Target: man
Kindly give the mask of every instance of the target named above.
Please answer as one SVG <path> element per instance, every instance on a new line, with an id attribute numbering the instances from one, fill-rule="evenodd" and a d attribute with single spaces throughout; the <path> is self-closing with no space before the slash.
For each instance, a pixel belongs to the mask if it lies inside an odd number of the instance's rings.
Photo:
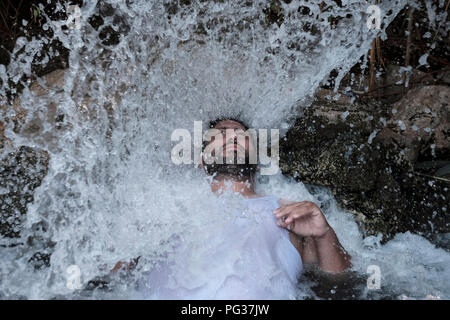
<path id="1" fill-rule="evenodd" d="M 340 273 L 351 266 L 350 257 L 341 245 L 334 231 L 329 225 L 319 207 L 311 201 L 294 202 L 280 199 L 278 203 L 280 207 L 273 212 L 279 226 L 290 231 L 290 241 L 301 255 L 303 263 L 316 264 L 320 270 L 331 273 Z M 254 152 L 254 145 L 249 136 L 245 137 L 245 143 L 237 137 L 249 128 L 236 120 L 227 119 L 223 120 L 217 120 L 209 126 L 222 134 L 215 135 L 211 142 L 205 148 L 223 151 L 220 156 L 236 159 L 231 163 L 226 163 L 225 159 L 223 164 L 213 163 L 209 165 L 202 164 L 208 173 L 214 176 L 211 185 L 211 190 L 215 193 L 219 194 L 229 190 L 239 193 L 246 198 L 256 198 L 260 196 L 254 192 L 256 165 L 248 163 L 249 153 Z M 238 152 L 239 148 L 245 149 L 246 164 L 237 164 Z M 229 155 L 234 152 L 234 156 Z"/>
<path id="2" fill-rule="evenodd" d="M 319 207 L 310 201 L 295 202 L 274 198 L 274 203 L 267 197 L 262 197 L 255 192 L 255 176 L 258 169 L 257 163 L 249 160 L 256 149 L 250 135 L 245 135 L 247 127 L 237 120 L 225 119 L 210 123 L 209 142 L 204 144 L 201 167 L 211 176 L 211 191 L 219 196 L 230 191 L 250 200 L 249 207 L 256 208 L 256 213 L 260 219 L 256 227 L 250 223 L 234 227 L 231 233 L 224 237 L 226 242 L 221 249 L 211 248 L 211 255 L 219 254 L 219 259 L 223 255 L 223 260 L 216 265 L 220 267 L 229 262 L 229 258 L 223 250 L 237 250 L 230 247 L 237 242 L 242 241 L 241 252 L 236 254 L 243 259 L 240 269 L 248 268 L 245 273 L 225 275 L 221 272 L 212 271 L 213 275 L 223 276 L 220 281 L 212 275 L 210 288 L 191 291 L 180 288 L 173 291 L 162 289 L 165 285 L 157 283 L 167 276 L 168 268 L 164 266 L 154 273 L 151 282 L 156 288 L 150 296 L 158 298 L 181 299 L 191 297 L 211 298 L 212 292 L 214 298 L 238 298 L 240 293 L 243 299 L 253 298 L 284 297 L 287 286 L 294 287 L 294 283 L 303 264 L 316 264 L 321 271 L 334 274 L 342 272 L 351 266 L 350 257 L 340 244 L 333 230 L 328 224 Z M 263 285 L 255 284 L 254 279 L 268 275 L 264 269 L 276 270 L 282 268 L 271 277 L 281 288 L 276 292 Z M 136 259 L 130 263 L 120 262 L 110 271 L 115 272 L 121 269 L 133 269 L 139 261 Z M 227 239 L 229 235 L 235 239 Z M 267 279 L 260 279 L 263 283 Z"/>

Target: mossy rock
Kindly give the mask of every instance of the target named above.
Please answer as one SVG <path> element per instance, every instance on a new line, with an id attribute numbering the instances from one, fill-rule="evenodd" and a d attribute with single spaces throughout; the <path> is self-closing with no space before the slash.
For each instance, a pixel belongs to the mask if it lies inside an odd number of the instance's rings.
<path id="1" fill-rule="evenodd" d="M 312 106 L 307 109 L 288 132 L 285 139 L 280 142 L 280 167 L 283 173 L 294 177 L 298 180 L 308 184 L 324 186 L 331 188 L 340 206 L 355 214 L 365 235 L 375 235 L 382 233 L 384 241 L 391 239 L 396 233 L 410 231 L 431 238 L 437 233 L 445 233 L 450 231 L 450 224 L 446 218 L 450 196 L 450 181 L 443 178 L 422 175 L 414 170 L 414 164 L 409 162 L 401 148 L 393 143 L 388 143 L 376 134 L 381 131 L 389 106 L 384 106 L 377 102 L 359 103 L 348 105 L 321 100 L 317 100 Z"/>
<path id="2" fill-rule="evenodd" d="M 23 218 L 27 211 L 27 205 L 34 201 L 34 190 L 41 185 L 43 179 L 47 173 L 49 161 L 49 155 L 46 151 L 34 149 L 23 145 L 13 152 L 9 153 L 0 160 L 0 233 L 3 237 L 16 238 L 20 236 L 20 229 Z"/>

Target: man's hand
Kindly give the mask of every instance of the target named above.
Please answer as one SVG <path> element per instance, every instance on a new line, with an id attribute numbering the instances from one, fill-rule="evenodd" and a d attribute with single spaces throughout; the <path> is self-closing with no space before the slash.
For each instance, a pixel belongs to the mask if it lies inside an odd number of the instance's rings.
<path id="1" fill-rule="evenodd" d="M 276 216 L 278 225 L 289 230 L 296 235 L 308 239 L 312 239 L 315 245 L 310 244 L 309 248 L 314 248 L 313 256 L 317 257 L 318 261 L 318 265 L 321 270 L 330 273 L 340 273 L 351 267 L 350 256 L 341 245 L 334 231 L 329 225 L 319 207 L 315 204 L 308 201 L 296 202 L 288 205 L 282 206 L 274 211 L 274 215 Z"/>
<path id="2" fill-rule="evenodd" d="M 296 202 L 279 208 L 274 211 L 275 217 L 276 215 L 278 225 L 289 230 L 298 235 L 304 237 L 310 237 L 319 238 L 324 236 L 330 229 L 330 228 L 323 214 L 318 206 L 312 202 L 306 201 L 301 202 Z"/>

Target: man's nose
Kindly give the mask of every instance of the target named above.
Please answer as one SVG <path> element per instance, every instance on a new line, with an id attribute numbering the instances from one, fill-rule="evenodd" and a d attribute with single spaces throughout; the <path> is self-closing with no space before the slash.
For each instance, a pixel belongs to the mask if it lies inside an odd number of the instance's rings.
<path id="1" fill-rule="evenodd" d="M 233 140 L 237 141 L 237 135 L 235 131 L 236 130 L 226 130 L 225 135 L 226 142 L 233 141 Z"/>

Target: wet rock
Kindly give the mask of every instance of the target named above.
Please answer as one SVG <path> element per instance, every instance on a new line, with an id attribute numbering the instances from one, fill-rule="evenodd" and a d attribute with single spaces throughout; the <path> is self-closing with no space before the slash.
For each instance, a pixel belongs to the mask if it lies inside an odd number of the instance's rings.
<path id="1" fill-rule="evenodd" d="M 0 149 L 4 147 L 5 135 L 4 136 L 5 127 L 3 123 L 3 122 L 0 121 Z"/>
<path id="2" fill-rule="evenodd" d="M 107 45 L 105 46 L 116 45 L 120 42 L 120 34 L 116 31 L 110 26 L 106 26 L 101 30 L 99 34 L 99 38 L 102 40 L 102 44 Z"/>
<path id="3" fill-rule="evenodd" d="M 284 15 L 283 15 L 280 1 L 276 0 L 272 0 L 274 1 L 271 1 L 268 7 L 263 10 L 267 24 L 271 24 L 275 23 L 279 26 L 283 23 L 284 19 Z"/>
<path id="4" fill-rule="evenodd" d="M 45 140 L 49 146 L 57 129 L 64 127 L 64 118 L 60 111 L 56 102 L 50 102 L 47 106 L 47 112 L 45 116 L 33 115 L 33 111 L 28 110 L 22 106 L 22 97 L 18 97 L 10 103 L 5 99 L 4 104 L 0 98 L 0 113 L 5 114 L 10 114 L 10 117 L 6 116 L 0 122 L 0 147 L 14 144 L 5 135 L 5 127 L 12 128 L 15 133 L 19 133 L 29 138 L 34 137 L 38 137 Z M 34 82 L 28 87 L 35 96 L 40 97 L 52 92 L 57 92 L 63 90 L 65 70 L 56 70 L 40 78 L 39 82 Z M 50 131 L 43 135 L 44 121 L 55 127 L 55 131 Z M 7 112 L 12 109 L 15 112 Z"/>
<path id="5" fill-rule="evenodd" d="M 86 286 L 84 287 L 84 291 L 102 290 L 111 291 L 112 291 L 111 286 L 112 279 L 110 275 L 106 275 L 102 276 L 98 276 L 88 282 Z"/>
<path id="6" fill-rule="evenodd" d="M 438 76 L 438 80 L 442 82 L 443 84 L 450 85 L 450 72 L 448 69 L 447 71 L 443 70 Z"/>
<path id="7" fill-rule="evenodd" d="M 34 56 L 31 69 L 33 73 L 38 77 L 41 77 L 50 73 L 56 70 L 68 68 L 69 66 L 69 58 L 70 50 L 64 46 L 59 40 L 52 40 L 48 45 L 44 46 L 40 53 Z"/>
<path id="8" fill-rule="evenodd" d="M 39 270 L 50 267 L 50 260 L 51 254 L 47 254 L 39 252 L 36 252 L 28 261 L 34 268 L 35 270 Z"/>
<path id="9" fill-rule="evenodd" d="M 49 156 L 46 151 L 34 149 L 26 146 L 21 146 L 16 151 L 5 154 L 0 160 L 0 235 L 6 237 L 15 238 L 20 236 L 20 227 L 23 217 L 26 213 L 28 204 L 32 202 L 34 190 L 40 185 L 48 170 Z"/>
<path id="10" fill-rule="evenodd" d="M 88 23 L 96 30 L 98 30 L 104 23 L 104 21 L 102 17 L 98 15 L 93 15 L 88 19 Z"/>
<path id="11" fill-rule="evenodd" d="M 450 232 L 450 225 L 447 218 L 448 205 L 450 197 L 450 181 L 431 175 L 424 175 L 414 169 L 414 163 L 406 156 L 402 146 L 380 134 L 387 128 L 387 124 L 396 120 L 388 119 L 391 107 L 375 102 L 349 104 L 325 101 L 319 98 L 296 122 L 295 126 L 289 130 L 284 141 L 280 142 L 280 167 L 284 173 L 308 184 L 330 187 L 340 205 L 354 214 L 361 227 L 366 235 L 376 235 L 381 232 L 385 241 L 392 238 L 396 233 L 409 231 L 421 234 L 430 238 L 436 233 Z"/>
<path id="12" fill-rule="evenodd" d="M 116 8 L 112 5 L 104 1 L 100 1 L 97 5 L 98 13 L 92 16 L 88 20 L 89 24 L 96 30 L 99 31 L 99 38 L 102 44 L 106 46 L 112 46 L 117 45 L 120 41 L 120 36 L 128 34 L 131 28 L 128 22 L 125 14 L 121 13 L 119 9 Z"/>
<path id="13" fill-rule="evenodd" d="M 116 11 L 114 7 L 110 4 L 104 1 L 100 1 L 98 5 L 99 11 L 100 14 L 104 17 L 113 16 Z"/>
<path id="14" fill-rule="evenodd" d="M 450 224 L 447 217 L 449 208 L 450 182 L 430 177 L 425 177 L 411 173 L 404 173 L 403 175 L 397 174 L 393 176 L 394 180 L 391 185 L 379 183 L 378 188 L 360 193 L 350 192 L 344 188 L 336 188 L 334 192 L 340 204 L 357 215 L 358 220 L 363 231 L 367 235 L 375 235 L 382 233 L 384 241 L 391 239 L 395 234 L 409 231 L 422 235 L 431 240 L 438 234 L 449 232 Z"/>
<path id="15" fill-rule="evenodd" d="M 7 65 L 9 64 L 10 60 L 10 52 L 4 48 L 2 47 L 0 47 L 0 64 Z"/>
<path id="16" fill-rule="evenodd" d="M 405 155 L 410 163 L 415 163 L 419 156 L 422 150 L 432 147 L 433 156 L 446 154 L 450 148 L 450 87 L 446 86 L 427 86 L 409 91 L 403 98 L 392 106 L 391 115 L 386 127 L 380 132 L 380 136 L 384 140 L 386 144 L 396 144 L 405 151 Z"/>
<path id="17" fill-rule="evenodd" d="M 293 128 L 288 131 L 285 141 L 281 142 L 281 169 L 285 172 L 293 175 L 307 183 L 328 186 L 338 186 L 345 187 L 351 190 L 369 190 L 375 187 L 377 177 L 377 163 L 385 157 L 385 152 L 379 144 L 372 146 L 374 138 L 383 125 L 379 120 L 383 114 L 379 112 L 374 116 L 369 114 L 369 109 L 382 110 L 373 106 L 359 104 L 349 105 L 344 105 L 324 100 L 319 100 L 305 111 L 304 115 L 299 118 Z"/>
<path id="18" fill-rule="evenodd" d="M 391 103 L 395 102 L 404 96 L 406 90 L 404 82 L 404 76 L 407 83 L 407 87 L 410 88 L 414 86 L 421 86 L 433 84 L 435 80 L 432 74 L 428 74 L 412 68 L 407 70 L 403 67 L 396 65 L 391 64 L 386 66 L 385 72 L 381 78 L 377 80 L 377 86 L 381 87 L 382 89 L 383 98 L 386 103 Z"/>

